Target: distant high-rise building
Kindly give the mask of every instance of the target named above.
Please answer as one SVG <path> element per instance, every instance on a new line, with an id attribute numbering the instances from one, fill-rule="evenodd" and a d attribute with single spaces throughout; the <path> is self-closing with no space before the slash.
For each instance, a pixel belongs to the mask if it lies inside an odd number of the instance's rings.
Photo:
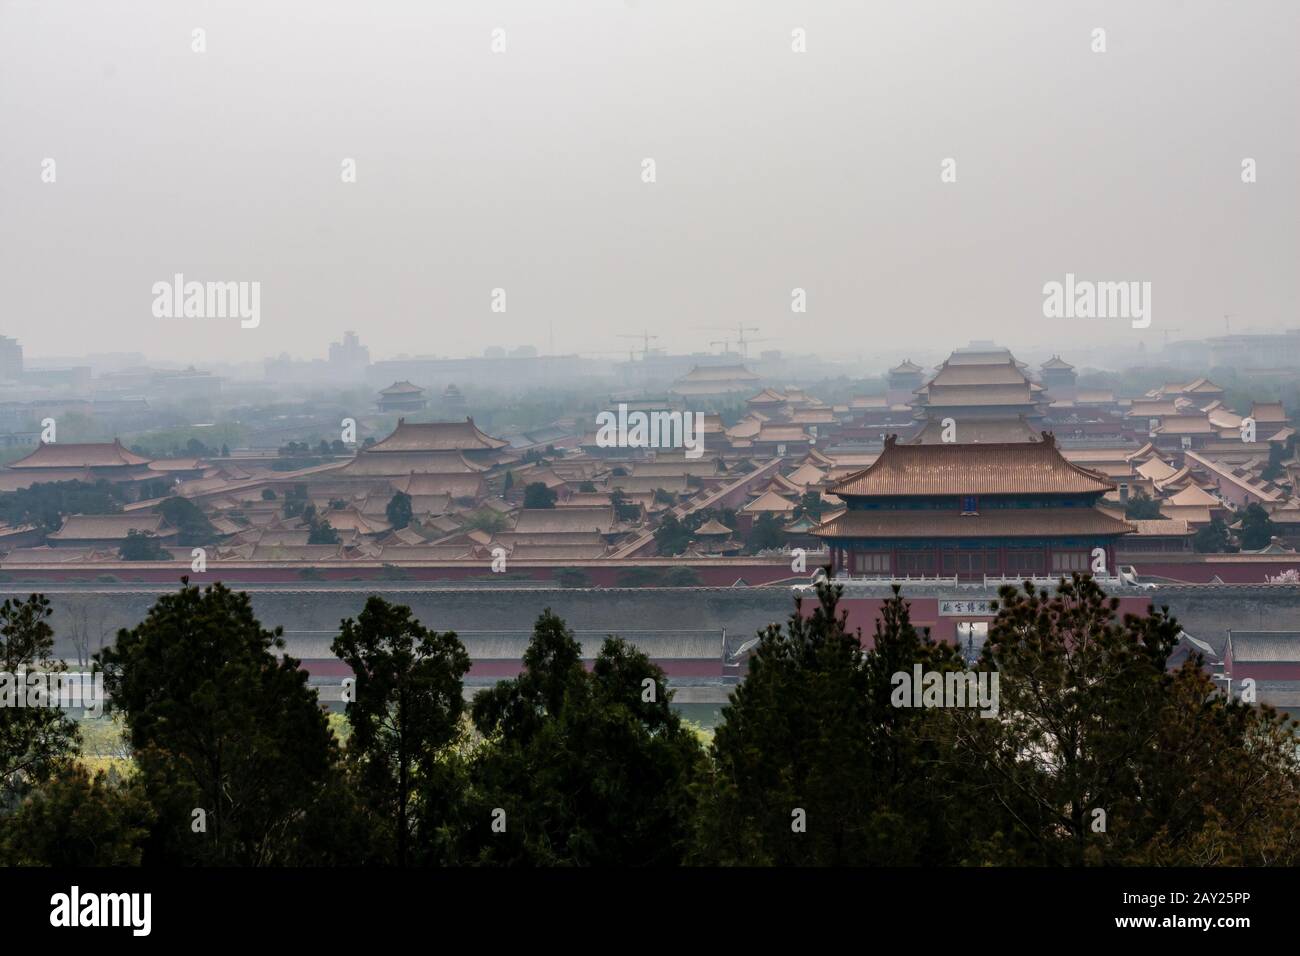
<path id="1" fill-rule="evenodd" d="M 352 331 L 345 331 L 342 342 L 331 343 L 329 350 L 329 362 L 331 366 L 346 375 L 356 377 L 362 376 L 370 363 L 369 348 L 360 344 L 357 334 Z"/>
<path id="2" fill-rule="evenodd" d="M 0 336 L 0 380 L 16 380 L 21 379 L 24 367 L 22 347 L 16 339 L 5 336 Z"/>

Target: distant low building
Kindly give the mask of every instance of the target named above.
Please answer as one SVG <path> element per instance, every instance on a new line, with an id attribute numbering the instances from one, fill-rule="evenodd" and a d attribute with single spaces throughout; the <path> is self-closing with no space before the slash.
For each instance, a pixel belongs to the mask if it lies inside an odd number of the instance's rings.
<path id="1" fill-rule="evenodd" d="M 423 409 L 428 405 L 424 395 L 424 389 L 408 381 L 399 381 L 382 390 L 377 404 L 380 411 L 384 412 L 401 411 L 417 411 Z"/>
<path id="2" fill-rule="evenodd" d="M 908 359 L 889 370 L 887 376 L 887 391 L 884 404 L 895 405 L 910 404 L 916 392 L 923 384 L 924 369 Z"/>
<path id="3" fill-rule="evenodd" d="M 443 410 L 449 414 L 462 414 L 467 405 L 465 399 L 459 388 L 453 383 L 449 383 L 442 395 L 441 402 Z"/>
<path id="4" fill-rule="evenodd" d="M 104 479 L 114 483 L 139 482 L 159 477 L 158 473 L 150 470 L 151 459 L 132 453 L 115 440 L 110 443 L 73 443 L 53 442 L 40 444 L 31 454 L 9 464 L 0 474 L 0 490 L 13 490 L 42 482 L 78 480 L 89 482 Z"/>
<path id="5" fill-rule="evenodd" d="M 760 380 L 759 376 L 742 365 L 708 366 L 696 366 L 669 389 L 674 394 L 688 399 L 693 398 L 719 397 L 741 392 L 750 392 Z"/>
<path id="6" fill-rule="evenodd" d="M 1076 394 L 1077 376 L 1074 367 L 1063 360 L 1057 355 L 1053 355 L 1051 359 L 1040 367 L 1040 380 L 1053 400 L 1073 400 Z"/>
<path id="7" fill-rule="evenodd" d="M 66 518 L 59 530 L 47 536 L 48 543 L 54 547 L 109 549 L 120 548 L 128 539 L 132 531 L 149 534 L 163 545 L 174 543 L 178 535 L 178 530 L 168 527 L 161 514 L 147 512 L 131 512 L 122 514 L 94 515 L 71 515 Z"/>

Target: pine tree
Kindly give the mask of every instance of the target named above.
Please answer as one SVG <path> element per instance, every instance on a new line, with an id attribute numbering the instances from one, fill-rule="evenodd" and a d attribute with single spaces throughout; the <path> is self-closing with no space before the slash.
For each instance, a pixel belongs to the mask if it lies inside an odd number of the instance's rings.
<path id="1" fill-rule="evenodd" d="M 41 672 L 56 675 L 66 670 L 66 665 L 54 657 L 54 632 L 47 620 L 53 612 L 45 595 L 33 594 L 24 601 L 9 599 L 0 604 L 0 814 L 12 809 L 20 798 L 63 766 L 75 755 L 79 742 L 77 726 L 59 708 L 43 706 L 18 706 L 18 681 L 26 679 L 24 675 Z"/>
<path id="2" fill-rule="evenodd" d="M 935 757 L 939 744 L 939 716 L 921 709 L 895 707 L 891 699 L 895 673 L 912 674 L 915 663 L 937 672 L 964 668 L 954 645 L 940 644 L 911 626 L 909 608 L 896 587 L 876 623 L 874 647 L 864 654 L 859 634 L 846 629 L 846 613 L 838 609 L 842 587 L 821 582 L 816 586 L 817 604 L 807 616 L 799 600 L 784 630 L 775 624 L 761 632 L 744 681 L 732 694 L 713 741 L 713 771 L 705 788 L 697 833 L 698 855 L 702 862 L 749 865 L 827 865 L 949 863 L 959 843 L 948 835 L 963 815 L 960 807 L 945 807 L 953 792 L 943 784 Z"/>
<path id="3" fill-rule="evenodd" d="M 263 865 L 293 863 L 297 836 L 337 773 L 337 745 L 299 661 L 282 654 L 285 645 L 280 628 L 268 632 L 256 619 L 248 596 L 215 584 L 200 591 L 183 578 L 180 591 L 160 597 L 141 624 L 118 633 L 115 645 L 97 654 L 112 709 L 123 712 L 128 740 L 146 795 L 158 815 L 146 845 L 145 862 L 170 864 Z"/>
<path id="4" fill-rule="evenodd" d="M 1300 853 L 1300 839 L 1294 832 L 1300 788 L 1300 768 L 1291 723 L 1272 712 L 1218 696 L 1196 657 L 1171 674 L 1165 668 L 1181 629 L 1165 609 L 1117 619 L 1118 599 L 1108 597 L 1090 577 L 1073 576 L 1055 592 L 1002 588 L 1001 605 L 984 648 L 985 659 L 1000 675 L 1000 712 L 997 720 L 967 719 L 959 734 L 957 778 L 972 780 L 971 798 L 990 811 L 980 822 L 985 858 L 992 863 L 1055 865 L 1295 861 Z"/>
<path id="5" fill-rule="evenodd" d="M 399 490 L 393 496 L 386 507 L 386 515 L 387 519 L 394 529 L 400 529 L 408 527 L 413 517 L 412 501 L 411 496 Z"/>
<path id="6" fill-rule="evenodd" d="M 463 704 L 461 680 L 470 667 L 470 657 L 455 634 L 430 631 L 413 618 L 410 607 L 392 605 L 376 595 L 369 598 L 358 619 L 345 619 L 331 650 L 352 669 L 357 681 L 346 710 L 352 731 L 346 750 L 364 803 L 382 818 L 388 845 L 380 856 L 402 867 L 409 863 L 411 842 L 428 835 L 415 832 L 412 799 L 420 780 L 438 774 L 437 763 L 442 753 L 460 738 Z"/>
<path id="7" fill-rule="evenodd" d="M 473 703 L 474 723 L 486 740 L 472 767 L 475 807 L 467 851 L 482 862 L 542 865 L 663 865 L 680 863 L 686 853 L 693 813 L 691 787 L 701 769 L 704 754 L 696 737 L 671 708 L 664 673 L 643 654 L 618 638 L 606 639 L 589 674 L 582 665 L 582 649 L 564 622 L 547 610 L 537 621 L 520 676 L 479 695 Z M 494 811 L 503 811 L 504 832 L 493 831 Z"/>

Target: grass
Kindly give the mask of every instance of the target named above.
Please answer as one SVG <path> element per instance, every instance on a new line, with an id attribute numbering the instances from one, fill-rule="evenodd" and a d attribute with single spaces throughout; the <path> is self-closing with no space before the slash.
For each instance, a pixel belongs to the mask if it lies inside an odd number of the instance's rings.
<path id="1" fill-rule="evenodd" d="M 81 735 L 80 762 L 92 772 L 103 770 L 126 777 L 135 770 L 124 735 L 125 728 L 120 715 L 93 718 L 82 718 L 77 722 Z"/>

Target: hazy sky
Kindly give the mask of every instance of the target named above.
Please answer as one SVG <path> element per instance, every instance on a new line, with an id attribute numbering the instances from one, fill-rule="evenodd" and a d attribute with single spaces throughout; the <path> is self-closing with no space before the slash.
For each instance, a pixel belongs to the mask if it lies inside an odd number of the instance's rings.
<path id="1" fill-rule="evenodd" d="M 1147 342 L 1221 332 L 1228 312 L 1235 330 L 1297 326 L 1300 3 L 1290 0 L 1063 2 L 687 0 L 419 0 L 0 0 L 0 333 L 18 337 L 31 357 L 126 349 L 183 361 L 256 359 L 281 352 L 320 357 L 345 328 L 356 329 L 376 358 L 405 353 L 475 354 L 488 344 L 530 344 L 563 352 L 627 351 L 620 334 L 648 329 L 672 350 L 705 349 L 739 321 L 761 327 L 762 347 L 851 355 L 958 346 L 975 337 L 1033 349 L 1095 340 Z M 1070 272 L 1088 280 L 1152 282 L 1152 327 L 1138 332 L 1125 319 L 1044 319 L 1042 286 Z M 154 318 L 152 286 L 180 271 L 188 280 L 261 282 L 261 325 L 249 330 L 230 318 Z M 807 289 L 807 314 L 791 313 L 792 288 Z M 1242 158 L 1256 160 L 1258 182 L 1242 183 Z M 506 289 L 507 312 L 490 311 L 492 289 Z M 957 182 L 940 182 L 942 160 L 956 159 Z M 344 158 L 356 160 L 356 183 L 341 182 Z M 807 53 L 791 52 L 794 29 L 805 29 Z M 206 53 L 192 52 L 194 28 L 206 30 Z M 644 158 L 655 160 L 657 182 L 642 182 Z M 491 52 L 495 28 L 505 30 L 506 52 Z M 43 160 L 53 158 L 57 180 L 42 183 Z M 1096 27 L 1105 29 L 1105 53 L 1092 52 Z"/>

